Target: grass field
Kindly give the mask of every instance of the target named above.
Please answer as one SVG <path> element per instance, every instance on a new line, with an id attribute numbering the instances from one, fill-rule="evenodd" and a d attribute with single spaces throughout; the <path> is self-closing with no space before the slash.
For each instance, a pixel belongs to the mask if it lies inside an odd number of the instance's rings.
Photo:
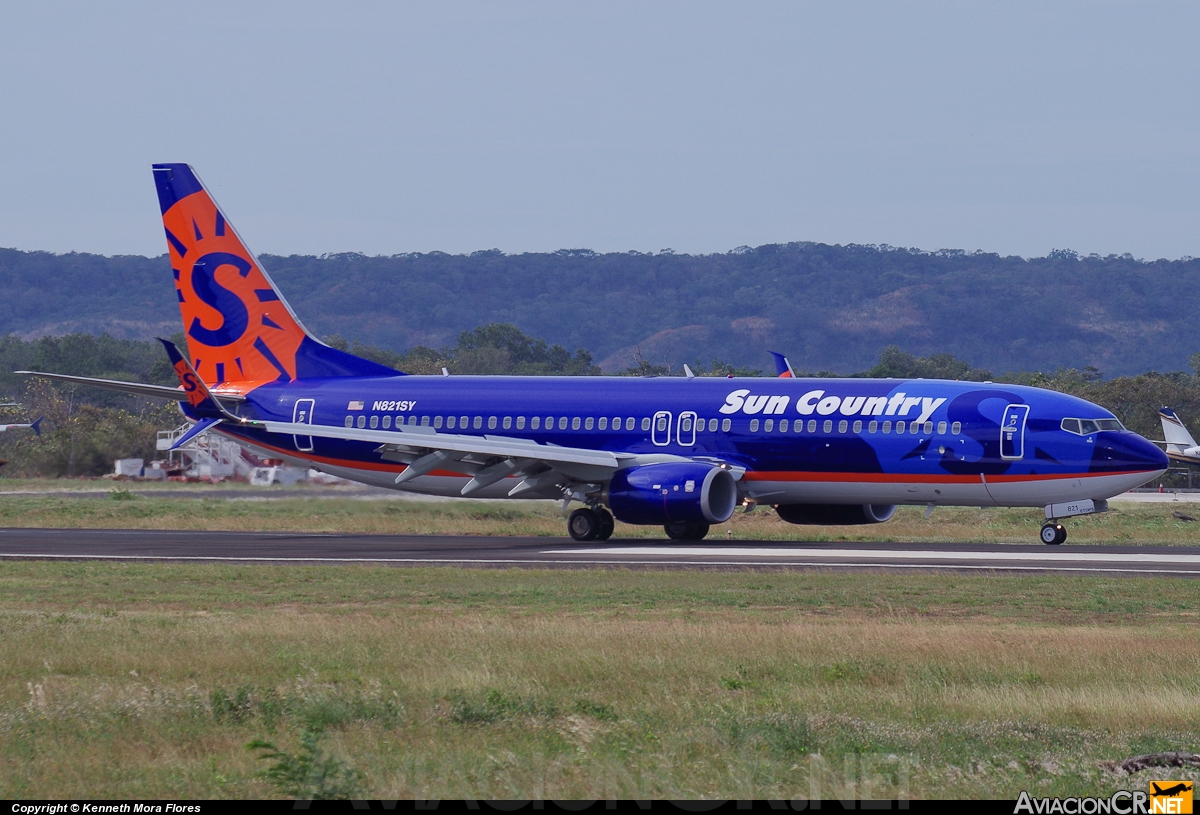
<path id="1" fill-rule="evenodd" d="M 1148 751 L 1200 748 L 1200 593 L 1194 580 L 935 575 L 915 573 L 533 571 L 9 562 L 0 564 L 0 798 L 244 797 L 280 795 L 246 743 L 262 738 L 297 756 L 305 739 L 329 761 L 294 792 L 323 779 L 377 798 L 676 797 L 1014 797 L 1023 789 L 1047 795 L 1106 794 L 1180 772 L 1116 778 L 1099 764 Z"/>
<path id="2" fill-rule="evenodd" d="M 283 490 L 261 499 L 220 497 L 229 487 L 215 491 L 212 498 L 184 498 L 161 486 L 162 495 L 137 496 L 125 487 L 83 482 L 100 491 L 86 498 L 0 492 L 0 527 L 33 527 L 242 530 L 395 534 L 461 534 L 565 537 L 565 522 L 554 502 L 421 501 L 398 498 L 369 499 L 306 494 L 304 489 Z M 747 514 L 737 513 L 729 523 L 714 526 L 708 540 L 800 540 L 853 541 L 971 541 L 1037 543 L 1037 532 L 1045 517 L 1039 509 L 938 508 L 928 520 L 922 507 L 901 507 L 893 520 L 880 525 L 840 527 L 804 527 L 784 523 L 768 506 Z M 1110 513 L 1067 520 L 1071 543 L 1185 545 L 1200 544 L 1200 522 L 1182 521 L 1171 514 L 1178 509 L 1200 518 L 1200 506 L 1189 504 L 1142 504 L 1113 502 Z M 618 523 L 615 538 L 663 538 L 662 527 L 637 527 Z"/>

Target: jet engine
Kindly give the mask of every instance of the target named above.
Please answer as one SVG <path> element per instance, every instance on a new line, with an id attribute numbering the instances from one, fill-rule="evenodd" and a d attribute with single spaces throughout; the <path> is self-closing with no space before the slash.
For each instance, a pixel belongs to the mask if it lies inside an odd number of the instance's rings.
<path id="1" fill-rule="evenodd" d="M 896 505 L 876 505 L 872 504 L 852 505 L 798 504 L 778 505 L 774 508 L 781 519 L 789 523 L 804 525 L 851 525 L 881 523 L 889 520 L 896 511 Z"/>
<path id="2" fill-rule="evenodd" d="M 638 466 L 617 470 L 608 486 L 607 503 L 615 517 L 625 523 L 649 525 L 683 522 L 705 524 L 723 523 L 731 517 L 737 505 L 738 493 L 735 479 L 730 471 L 716 466 L 693 462 L 665 462 Z"/>

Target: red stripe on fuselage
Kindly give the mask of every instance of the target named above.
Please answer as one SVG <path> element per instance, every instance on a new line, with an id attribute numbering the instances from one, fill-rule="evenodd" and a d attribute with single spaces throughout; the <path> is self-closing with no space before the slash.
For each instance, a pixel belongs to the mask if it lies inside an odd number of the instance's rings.
<path id="1" fill-rule="evenodd" d="M 747 471 L 743 477 L 745 481 L 813 482 L 834 483 L 912 483 L 935 484 L 980 484 L 980 475 L 878 473 L 811 472 L 788 471 Z M 257 440 L 246 441 L 290 457 L 342 467 L 382 472 L 402 472 L 407 466 L 399 463 L 358 461 L 301 453 Z M 985 475 L 988 483 L 1015 483 L 1134 474 L 1152 471 L 1118 471 L 1112 472 L 1053 474 Z M 439 469 L 427 474 L 432 476 L 470 478 L 469 474 Z"/>
<path id="2" fill-rule="evenodd" d="M 980 482 L 982 474 L 966 475 L 937 474 L 869 473 L 817 472 L 801 472 L 783 471 L 779 472 L 749 471 L 742 478 L 747 481 L 818 482 L 851 483 L 918 483 L 941 484 L 971 484 Z M 1117 471 L 1111 472 L 1049 474 L 999 475 L 984 474 L 988 483 L 1013 483 L 1121 475 L 1129 475 L 1155 471 Z"/>

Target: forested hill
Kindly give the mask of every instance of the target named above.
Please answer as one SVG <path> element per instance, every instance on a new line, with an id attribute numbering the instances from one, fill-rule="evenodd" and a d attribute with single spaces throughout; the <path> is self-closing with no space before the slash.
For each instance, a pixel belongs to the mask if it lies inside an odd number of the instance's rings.
<path id="1" fill-rule="evenodd" d="M 507 322 L 558 345 L 587 348 L 607 371 L 629 368 L 635 348 L 656 363 L 720 360 L 741 366 L 769 367 L 768 349 L 786 352 L 798 370 L 848 372 L 870 368 L 884 346 L 895 344 L 914 354 L 949 353 L 994 372 L 1096 367 L 1107 376 L 1154 370 L 1183 370 L 1199 347 L 1192 314 L 1200 300 L 1200 260 L 1142 262 L 1129 256 L 1083 257 L 1065 251 L 1034 259 L 952 251 L 930 253 L 897 248 L 793 243 L 707 255 L 618 253 L 598 254 L 585 250 L 507 255 L 495 250 L 463 255 L 435 253 L 380 257 L 349 254 L 260 258 L 304 322 L 319 336 L 334 334 L 394 350 L 451 344 L 460 332 L 486 323 Z M 83 331 L 136 339 L 179 331 L 180 326 L 166 257 L 61 255 L 0 249 L 0 332 L 29 337 Z"/>

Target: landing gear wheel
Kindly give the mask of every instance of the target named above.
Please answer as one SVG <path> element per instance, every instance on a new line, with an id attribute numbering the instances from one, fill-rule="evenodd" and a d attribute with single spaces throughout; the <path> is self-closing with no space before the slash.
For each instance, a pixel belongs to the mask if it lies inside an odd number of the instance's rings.
<path id="1" fill-rule="evenodd" d="M 568 520 L 568 532 L 575 541 L 590 541 L 596 539 L 601 526 L 597 513 L 590 509 L 580 508 L 571 513 Z"/>
<path id="2" fill-rule="evenodd" d="M 612 536 L 615 528 L 615 522 L 613 516 L 606 510 L 602 508 L 594 510 L 598 520 L 598 528 L 594 539 L 602 541 L 607 540 Z"/>
<path id="3" fill-rule="evenodd" d="M 710 529 L 710 525 L 706 523 L 694 523 L 679 521 L 664 525 L 664 529 L 668 537 L 673 540 L 701 540 L 707 535 Z"/>
<path id="4" fill-rule="evenodd" d="M 1067 538 L 1067 533 L 1064 527 L 1060 524 L 1053 524 L 1047 523 L 1041 528 L 1040 537 L 1043 543 L 1047 545 L 1061 545 Z"/>

